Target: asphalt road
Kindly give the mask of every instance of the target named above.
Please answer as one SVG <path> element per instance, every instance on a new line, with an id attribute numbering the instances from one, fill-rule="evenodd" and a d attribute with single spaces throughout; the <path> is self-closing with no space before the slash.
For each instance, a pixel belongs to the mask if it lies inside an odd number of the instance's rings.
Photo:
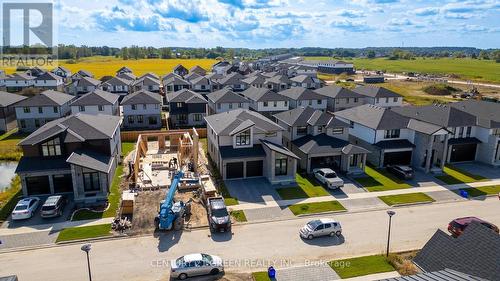
<path id="1" fill-rule="evenodd" d="M 297 229 L 312 218 L 304 218 L 266 223 L 241 225 L 233 227 L 234 235 L 226 234 L 215 234 L 211 237 L 207 229 L 188 232 L 165 233 L 156 238 L 152 236 L 94 242 L 91 254 L 93 280 L 168 280 L 168 260 L 188 253 L 203 252 L 218 255 L 225 259 L 227 271 L 254 271 L 265 268 L 272 262 L 277 268 L 301 265 L 309 263 L 354 256 L 383 253 L 386 245 L 388 218 L 386 211 L 369 211 L 367 212 L 341 214 L 333 216 L 343 224 L 343 238 L 324 237 L 311 241 L 304 241 L 298 237 Z M 422 247 L 438 228 L 445 229 L 449 221 L 456 217 L 474 215 L 500 225 L 500 201 L 494 197 L 483 201 L 472 201 L 414 206 L 396 209 L 397 214 L 393 218 L 391 250 L 396 251 L 408 250 Z M 80 245 L 65 245 L 51 248 L 0 254 L 0 276 L 12 274 L 17 274 L 22 281 L 39 280 L 75 280 L 88 280 L 85 255 L 80 249 Z"/>

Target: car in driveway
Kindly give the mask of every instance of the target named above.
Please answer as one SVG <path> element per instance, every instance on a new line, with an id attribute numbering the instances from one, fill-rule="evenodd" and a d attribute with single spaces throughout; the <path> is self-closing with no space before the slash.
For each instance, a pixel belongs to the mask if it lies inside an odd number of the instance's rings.
<path id="1" fill-rule="evenodd" d="M 32 218 L 39 204 L 40 200 L 38 197 L 29 197 L 27 198 L 21 199 L 16 205 L 14 209 L 11 214 L 12 220 L 20 220 Z"/>
<path id="2" fill-rule="evenodd" d="M 339 188 L 344 186 L 344 182 L 336 173 L 336 172 L 329 168 L 316 168 L 318 169 L 313 169 L 313 173 L 315 177 L 320 183 L 325 184 L 328 188 L 333 189 Z"/>
<path id="3" fill-rule="evenodd" d="M 56 196 L 51 196 L 47 198 L 42 206 L 40 211 L 42 219 L 43 218 L 50 218 L 60 216 L 63 214 L 64 208 L 67 202 L 67 200 L 65 196 L 61 195 L 54 195 Z"/>
<path id="4" fill-rule="evenodd" d="M 175 260 L 171 260 L 171 270 L 170 277 L 179 279 L 184 280 L 189 277 L 204 275 L 215 275 L 219 273 L 224 271 L 223 261 L 220 257 L 212 255 L 200 253 L 196 253 L 183 256 Z"/>
<path id="5" fill-rule="evenodd" d="M 207 199 L 208 205 L 208 214 L 210 226 L 214 231 L 219 232 L 231 231 L 231 221 L 230 216 L 228 211 L 223 197 L 210 197 Z"/>
<path id="6" fill-rule="evenodd" d="M 489 228 L 494 231 L 494 232 L 499 233 L 499 228 L 495 225 L 489 222 L 483 220 L 479 218 L 470 216 L 472 217 L 464 217 L 455 219 L 451 221 L 448 225 L 448 231 L 453 235 L 451 236 L 457 237 L 461 235 L 467 226 L 471 224 L 472 222 L 476 222 L 481 224 Z"/>
<path id="7" fill-rule="evenodd" d="M 388 166 L 387 169 L 388 171 L 397 177 L 404 180 L 409 180 L 413 178 L 414 176 L 414 172 L 412 168 L 408 166 L 402 165 L 391 165 L 393 166 Z"/>
<path id="8" fill-rule="evenodd" d="M 335 236 L 340 237 L 342 233 L 342 229 L 341 224 L 337 221 L 333 219 L 327 218 L 323 218 L 321 219 L 313 220 L 307 223 L 299 230 L 299 234 L 302 238 L 310 240 L 317 237 L 326 236 Z"/>

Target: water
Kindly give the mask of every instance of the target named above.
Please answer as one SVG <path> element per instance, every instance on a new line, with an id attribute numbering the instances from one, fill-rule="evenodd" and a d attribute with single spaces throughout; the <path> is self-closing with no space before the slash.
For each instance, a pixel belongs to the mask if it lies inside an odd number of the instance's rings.
<path id="1" fill-rule="evenodd" d="M 0 192 L 4 190 L 5 188 L 9 187 L 11 180 L 14 176 L 15 174 L 15 170 L 17 166 L 17 162 L 0 162 Z"/>

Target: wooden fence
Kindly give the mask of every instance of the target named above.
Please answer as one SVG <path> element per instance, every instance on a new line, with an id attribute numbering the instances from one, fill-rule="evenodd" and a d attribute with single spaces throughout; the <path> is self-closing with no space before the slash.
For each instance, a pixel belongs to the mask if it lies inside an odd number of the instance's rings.
<path id="1" fill-rule="evenodd" d="M 139 135 L 144 134 L 149 134 L 147 135 L 158 133 L 166 133 L 168 132 L 175 133 L 192 132 L 192 129 L 179 129 L 177 130 L 156 130 L 134 131 L 122 131 L 121 134 L 121 141 L 124 142 L 136 142 L 138 138 Z M 207 136 L 207 129 L 205 128 L 195 128 L 199 135 L 199 138 L 206 138 Z"/>

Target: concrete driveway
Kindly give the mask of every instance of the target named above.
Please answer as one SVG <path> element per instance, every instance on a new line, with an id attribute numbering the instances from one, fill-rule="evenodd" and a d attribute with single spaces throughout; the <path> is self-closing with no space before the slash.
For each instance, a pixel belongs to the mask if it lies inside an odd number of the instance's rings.
<path id="1" fill-rule="evenodd" d="M 466 171 L 473 174 L 478 175 L 485 177 L 489 179 L 495 179 L 500 178 L 500 167 L 495 167 L 483 164 L 484 163 L 474 162 L 471 162 L 467 163 L 461 163 L 453 164 L 453 166 Z"/>
<path id="2" fill-rule="evenodd" d="M 266 206 L 265 202 L 280 200 L 280 198 L 274 187 L 263 177 L 261 178 L 244 179 L 226 180 L 225 183 L 227 188 L 231 196 L 237 198 L 240 203 L 261 203 Z"/>

